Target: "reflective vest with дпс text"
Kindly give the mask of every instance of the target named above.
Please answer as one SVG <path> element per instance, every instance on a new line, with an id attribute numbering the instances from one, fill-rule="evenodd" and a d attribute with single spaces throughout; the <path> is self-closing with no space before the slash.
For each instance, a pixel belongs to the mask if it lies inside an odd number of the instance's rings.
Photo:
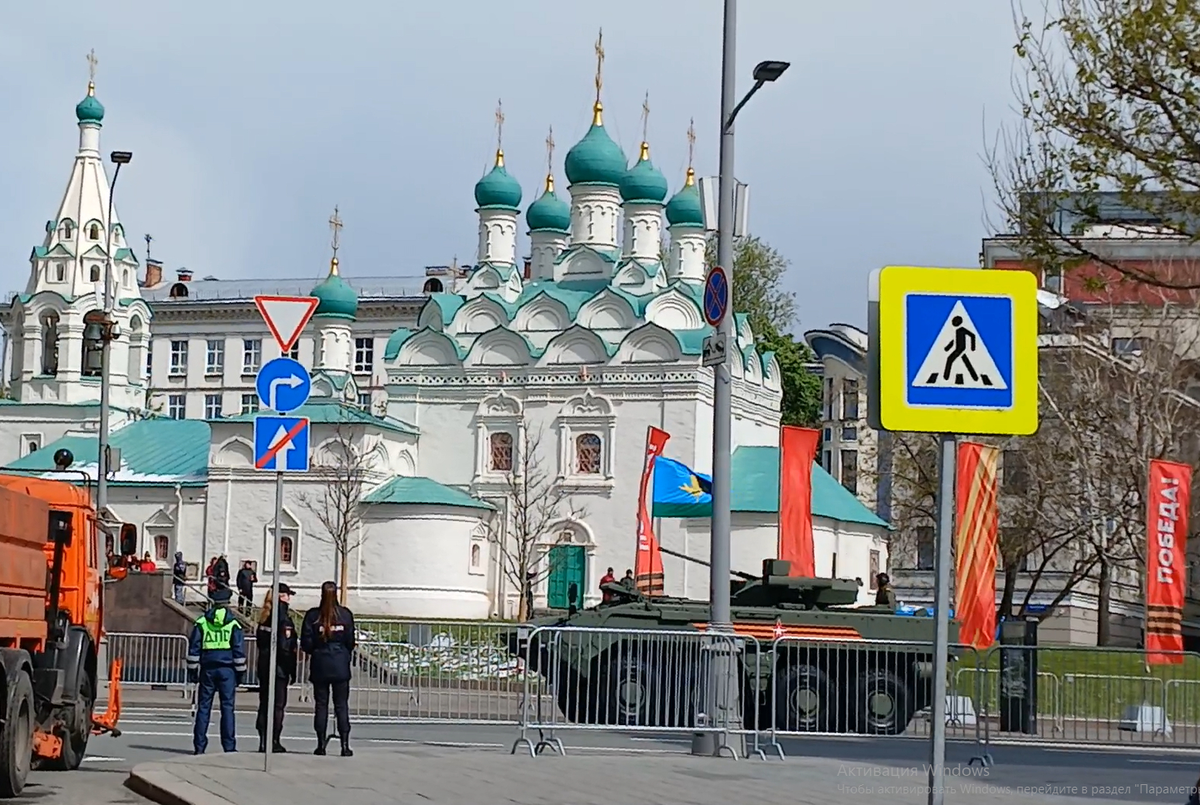
<path id="1" fill-rule="evenodd" d="M 215 622 L 206 617 L 200 618 L 197 623 L 201 631 L 202 641 L 202 651 L 228 651 L 232 649 L 232 641 L 233 631 L 237 624 L 236 619 L 229 619 L 227 610 L 222 609 L 215 613 L 220 622 Z"/>

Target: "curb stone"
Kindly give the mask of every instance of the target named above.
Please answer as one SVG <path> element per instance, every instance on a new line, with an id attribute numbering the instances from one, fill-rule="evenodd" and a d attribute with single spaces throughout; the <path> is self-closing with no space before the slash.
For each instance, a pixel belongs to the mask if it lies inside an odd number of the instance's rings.
<path id="1" fill-rule="evenodd" d="M 135 765 L 124 785 L 135 793 L 161 805 L 235 805 L 229 801 L 190 783 L 182 780 L 171 773 L 158 762 Z"/>

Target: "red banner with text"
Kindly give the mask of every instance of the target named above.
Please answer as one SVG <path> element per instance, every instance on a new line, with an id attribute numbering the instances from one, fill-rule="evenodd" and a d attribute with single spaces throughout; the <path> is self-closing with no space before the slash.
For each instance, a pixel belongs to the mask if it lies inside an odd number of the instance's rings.
<path id="1" fill-rule="evenodd" d="M 644 467 L 640 485 L 637 519 L 637 550 L 635 560 L 635 582 L 638 589 L 645 595 L 662 595 L 664 591 L 664 576 L 661 551 L 653 530 L 653 524 L 649 506 L 650 486 L 656 459 L 663 454 L 666 444 L 670 437 L 668 433 L 655 427 L 649 427 L 647 433 Z"/>
<path id="2" fill-rule="evenodd" d="M 963 442 L 958 445 L 957 468 L 955 553 L 956 563 L 955 586 L 956 596 L 954 614 L 960 625 L 960 642 L 981 650 L 993 645 L 996 632 L 996 575 L 998 548 L 998 487 L 999 449 L 971 442 Z"/>
<path id="3" fill-rule="evenodd" d="M 811 578 L 816 576 L 812 515 L 812 472 L 821 436 L 818 430 L 783 425 L 781 429 L 779 500 L 778 558 L 790 562 L 790 576 Z"/>
<path id="4" fill-rule="evenodd" d="M 1190 466 L 1162 460 L 1151 460 L 1149 471 L 1147 517 L 1147 570 L 1145 648 L 1147 665 L 1183 664 L 1182 620 L 1186 585 L 1186 547 L 1192 471 Z"/>

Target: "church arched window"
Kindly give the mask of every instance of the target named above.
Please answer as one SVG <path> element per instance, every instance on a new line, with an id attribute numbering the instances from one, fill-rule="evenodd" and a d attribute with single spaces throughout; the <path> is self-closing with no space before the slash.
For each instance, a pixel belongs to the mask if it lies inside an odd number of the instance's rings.
<path id="1" fill-rule="evenodd" d="M 60 262 L 54 263 L 54 273 L 55 281 L 60 282 L 65 281 L 65 265 Z"/>
<path id="2" fill-rule="evenodd" d="M 145 356 L 146 347 L 144 340 L 143 323 L 139 316 L 135 316 L 131 319 L 130 326 L 127 374 L 130 381 L 136 383 L 142 379 L 146 363 Z"/>
<path id="3" fill-rule="evenodd" d="M 100 227 L 98 223 L 93 223 L 89 226 L 89 230 L 88 232 L 90 240 L 96 241 L 100 240 Z"/>
<path id="4" fill-rule="evenodd" d="M 436 278 L 430 278 L 424 283 L 423 290 L 424 293 L 439 293 L 443 291 L 444 287 L 441 281 Z"/>
<path id="5" fill-rule="evenodd" d="M 579 435 L 576 439 L 576 473 L 581 474 L 600 474 L 602 465 L 602 443 L 599 435 L 588 433 Z"/>
<path id="6" fill-rule="evenodd" d="M 41 374 L 48 376 L 56 376 L 58 366 L 58 332 L 59 318 L 56 312 L 46 312 L 41 318 L 41 329 L 42 361 Z"/>
<path id="7" fill-rule="evenodd" d="M 99 265 L 91 265 L 89 273 L 90 281 L 94 283 L 101 281 L 101 273 Z"/>
<path id="8" fill-rule="evenodd" d="M 99 310 L 89 312 L 84 319 L 82 366 L 81 374 L 85 377 L 99 377 L 101 373 L 101 363 L 103 340 L 103 330 L 104 314 Z"/>
<path id="9" fill-rule="evenodd" d="M 62 222 L 60 229 L 60 238 L 63 240 L 72 240 L 74 235 L 74 226 L 72 220 L 67 219 Z"/>

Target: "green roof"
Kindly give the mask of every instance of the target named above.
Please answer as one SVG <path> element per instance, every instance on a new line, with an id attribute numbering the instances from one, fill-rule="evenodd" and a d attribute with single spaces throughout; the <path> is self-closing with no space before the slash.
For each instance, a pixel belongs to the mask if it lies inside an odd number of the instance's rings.
<path id="1" fill-rule="evenodd" d="M 453 319 L 458 310 L 466 301 L 465 297 L 450 293 L 435 293 L 430 294 L 425 306 L 432 305 L 436 306 L 439 310 L 443 325 L 449 325 Z"/>
<path id="2" fill-rule="evenodd" d="M 357 292 L 337 274 L 331 272 L 325 279 L 314 287 L 309 294 L 319 300 L 313 316 L 320 318 L 338 318 L 354 320 L 356 316 L 358 304 Z"/>
<path id="3" fill-rule="evenodd" d="M 149 419 L 136 421 L 114 430 L 110 436 L 110 447 L 121 450 L 121 467 L 109 483 L 115 486 L 202 486 L 206 485 L 211 435 L 209 425 L 201 420 Z M 43 473 L 54 471 L 53 455 L 60 449 L 69 449 L 76 459 L 70 470 L 82 470 L 94 478 L 98 449 L 97 436 L 70 435 L 59 439 L 9 464 L 10 469 Z M 61 475 L 64 480 L 78 480 L 71 472 Z"/>
<path id="4" fill-rule="evenodd" d="M 669 226 L 703 227 L 705 222 L 699 190 L 694 181 L 692 170 L 689 167 L 689 174 L 683 188 L 674 195 L 667 203 L 665 211 Z"/>
<path id="5" fill-rule="evenodd" d="M 331 425 L 344 424 L 371 426 L 397 433 L 409 435 L 418 435 L 419 431 L 408 423 L 389 417 L 378 417 L 355 406 L 332 400 L 318 400 L 309 402 L 287 415 L 308 418 L 311 424 L 327 424 Z M 258 411 L 209 421 L 215 423 L 244 422 L 249 423 L 259 416 Z"/>
<path id="6" fill-rule="evenodd" d="M 779 448 L 771 446 L 740 446 L 733 452 L 731 470 L 732 483 L 731 509 L 736 512 L 777 514 L 779 507 Z M 887 528 L 888 524 L 873 513 L 818 464 L 814 464 L 812 474 L 812 507 L 813 515 L 843 522 L 857 523 Z M 711 516 L 711 503 L 692 505 L 654 505 L 653 517 L 684 518 L 706 518 Z"/>
<path id="7" fill-rule="evenodd" d="M 564 164 L 565 172 L 571 185 L 603 185 L 618 187 L 628 168 L 627 160 L 619 145 L 610 138 L 599 119 L 597 109 L 597 116 L 585 136 L 567 152 Z"/>
<path id="8" fill-rule="evenodd" d="M 445 506 L 486 510 L 494 509 L 490 504 L 472 497 L 464 491 L 442 484 L 426 477 L 412 477 L 396 476 L 363 497 L 363 502 L 370 504 L 423 505 Z"/>
<path id="9" fill-rule="evenodd" d="M 518 211 L 522 196 L 521 184 L 507 172 L 503 164 L 502 154 L 498 153 L 496 163 L 492 170 L 477 182 L 474 191 L 474 196 L 479 209 L 496 209 Z"/>

